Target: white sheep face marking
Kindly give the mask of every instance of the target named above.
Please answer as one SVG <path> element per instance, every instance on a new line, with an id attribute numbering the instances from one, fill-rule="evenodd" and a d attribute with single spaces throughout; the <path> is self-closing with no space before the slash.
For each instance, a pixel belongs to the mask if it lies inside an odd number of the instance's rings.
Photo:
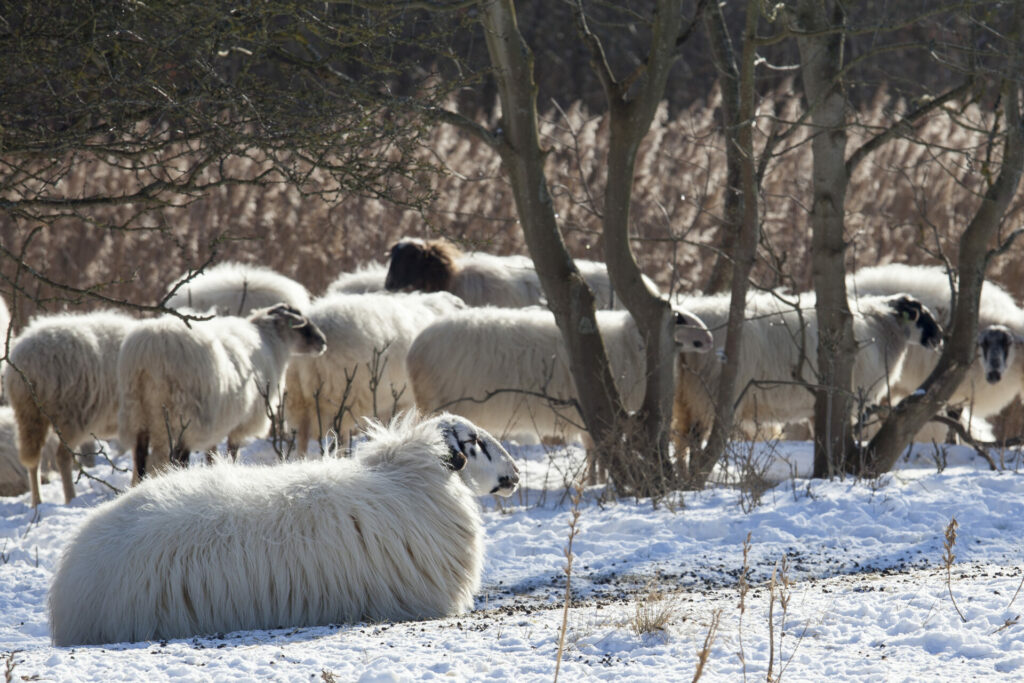
<path id="1" fill-rule="evenodd" d="M 451 414 L 445 414 L 438 418 L 438 424 L 452 455 L 452 467 L 458 471 L 469 488 L 478 495 L 490 493 L 505 497 L 511 496 L 519 484 L 519 474 L 513 458 L 494 437 L 468 420 Z"/>
<path id="2" fill-rule="evenodd" d="M 674 308 L 674 318 L 673 340 L 680 346 L 679 352 L 687 352 L 705 353 L 712 350 L 713 344 L 712 336 L 705 324 L 698 316 L 684 309 Z"/>
<path id="3" fill-rule="evenodd" d="M 1003 325 L 991 325 L 980 333 L 978 343 L 986 379 L 991 384 L 996 384 L 1001 380 L 1011 362 L 1011 357 L 1014 351 L 1014 338 L 1012 332 Z"/>

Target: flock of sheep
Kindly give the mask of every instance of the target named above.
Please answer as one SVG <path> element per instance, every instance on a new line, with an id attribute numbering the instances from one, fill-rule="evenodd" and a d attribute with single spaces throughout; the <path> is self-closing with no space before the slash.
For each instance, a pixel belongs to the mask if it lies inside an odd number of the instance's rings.
<path id="1" fill-rule="evenodd" d="M 247 628 L 438 616 L 468 609 L 480 580 L 482 532 L 474 494 L 511 495 L 519 482 L 514 462 L 491 434 L 584 438 L 563 343 L 529 259 L 463 252 L 444 240 L 405 239 L 392 247 L 388 266 L 369 266 L 341 276 L 316 300 L 301 284 L 264 268 L 225 263 L 177 280 L 165 305 L 179 313 L 142 321 L 111 311 L 38 317 L 11 339 L 2 383 L 9 408 L 0 408 L 0 494 L 13 492 L 12 473 L 27 483 L 33 507 L 40 503 L 39 472 L 44 450 L 51 451 L 68 501 L 74 497 L 73 453 L 91 438 L 115 438 L 133 453 L 132 489 L 92 513 L 60 561 L 50 597 L 52 634 L 57 645 L 175 637 Z M 722 347 L 729 296 L 680 296 L 673 303 L 677 355 L 674 418 L 677 452 L 709 430 L 722 362 L 739 363 L 737 423 L 743 429 L 808 420 L 812 395 L 797 381 L 814 382 L 817 332 L 813 295 L 770 292 L 750 296 L 742 357 L 729 360 L 709 351 Z M 950 280 L 940 268 L 890 265 L 859 270 L 848 280 L 858 348 L 853 383 L 869 402 L 913 392 L 934 365 L 950 306 Z M 1024 358 L 1016 349 L 1024 332 L 1024 314 L 1007 292 L 988 282 L 982 292 L 978 358 L 955 398 L 973 421 L 1001 410 L 1023 388 Z M 576 261 L 604 310 L 597 316 L 615 378 L 628 409 L 638 409 L 646 386 L 642 340 L 634 321 L 616 300 L 603 263 Z M 225 440 L 232 456 L 247 438 L 265 435 L 278 408 L 295 437 L 299 460 L 274 467 L 235 467 L 225 459 L 210 467 L 184 468 L 192 451 L 209 451 Z M 365 416 L 393 420 L 390 427 L 372 426 L 351 457 L 304 461 L 311 443 L 331 430 L 348 435 Z"/>

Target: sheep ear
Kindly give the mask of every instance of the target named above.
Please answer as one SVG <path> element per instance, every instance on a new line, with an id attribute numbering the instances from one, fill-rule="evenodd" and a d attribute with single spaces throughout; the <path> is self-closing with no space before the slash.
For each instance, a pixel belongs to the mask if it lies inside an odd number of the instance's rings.
<path id="1" fill-rule="evenodd" d="M 466 455 L 458 451 L 450 450 L 449 458 L 446 462 L 446 465 L 453 471 L 460 471 L 464 469 L 468 463 L 468 459 Z"/>
<path id="2" fill-rule="evenodd" d="M 442 433 L 449 450 L 449 456 L 446 464 L 454 471 L 459 471 L 466 467 L 470 457 L 477 457 L 480 448 L 476 432 L 468 424 L 449 415 L 449 419 L 442 421 L 441 426 Z"/>

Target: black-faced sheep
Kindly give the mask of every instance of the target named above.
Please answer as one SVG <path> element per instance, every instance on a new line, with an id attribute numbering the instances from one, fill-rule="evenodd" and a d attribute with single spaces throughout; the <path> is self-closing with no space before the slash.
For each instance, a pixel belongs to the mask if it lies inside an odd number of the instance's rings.
<path id="1" fill-rule="evenodd" d="M 477 494 L 511 495 L 519 481 L 513 459 L 492 436 L 459 417 L 443 415 L 422 422 L 403 417 L 387 427 L 373 425 L 351 459 L 328 458 L 273 466 L 240 466 L 221 462 L 213 466 L 180 471 L 148 481 L 93 510 L 60 558 L 49 595 L 50 627 L 55 646 L 176 638 L 241 630 L 356 622 L 437 618 L 470 610 L 480 583 L 484 541 Z"/>
<path id="2" fill-rule="evenodd" d="M 519 255 L 498 256 L 477 252 L 466 254 L 449 241 L 442 239 L 424 240 L 408 238 L 398 242 L 392 247 L 385 286 L 390 291 L 449 291 L 463 299 L 470 307 L 490 306 L 515 308 L 537 305 L 543 303 L 543 292 L 532 261 L 528 257 Z M 575 260 L 581 275 L 593 290 L 597 309 L 624 308 L 614 294 L 605 265 L 594 261 Z M 648 278 L 644 280 L 651 292 L 657 292 L 657 286 Z"/>
<path id="3" fill-rule="evenodd" d="M 166 303 L 167 308 L 178 309 L 186 308 L 198 312 L 214 311 L 221 316 L 245 316 L 255 310 L 283 303 L 304 312 L 310 303 L 310 294 L 303 285 L 277 272 L 265 267 L 234 262 L 224 262 L 208 268 L 180 286 Z M 177 278 L 176 283 L 186 281 L 187 275 Z"/>
<path id="4" fill-rule="evenodd" d="M 136 323 L 134 319 L 115 312 L 104 311 L 85 314 L 63 314 L 36 318 L 13 340 L 4 379 L 18 425 L 19 458 L 28 471 L 33 506 L 40 504 L 38 471 L 41 450 L 51 427 L 55 429 L 62 441 L 56 456 L 57 466 L 62 478 L 65 502 L 69 502 L 75 494 L 72 478 L 73 451 L 92 436 L 105 438 L 117 435 L 117 358 L 122 341 Z"/>
<path id="5" fill-rule="evenodd" d="M 757 293 L 748 298 L 742 349 L 739 359 L 722 359 L 716 354 L 699 355 L 687 354 L 678 367 L 674 417 L 677 450 L 687 446 L 689 439 L 704 439 L 711 430 L 722 362 L 739 363 L 735 392 L 739 400 L 735 410 L 735 424 L 750 430 L 764 424 L 782 424 L 803 421 L 813 415 L 813 396 L 807 385 L 815 383 L 818 338 L 817 317 L 812 296 L 806 294 L 784 302 L 771 293 Z M 941 329 L 928 309 L 909 296 L 867 297 L 851 301 L 854 333 L 858 346 L 853 372 L 853 388 L 876 403 L 899 374 L 909 344 L 918 344 L 934 354 L 941 342 Z M 716 348 L 723 347 L 730 302 L 728 294 L 701 297 L 682 297 L 679 302 L 705 320 L 714 335 Z"/>
<path id="6" fill-rule="evenodd" d="M 480 308 L 444 317 L 424 329 L 409 348 L 407 364 L 416 404 L 421 411 L 447 410 L 464 416 L 494 433 L 570 437 L 581 434 L 581 419 L 571 403 L 576 395 L 564 343 L 550 311 L 539 309 L 512 309 Z M 628 410 L 639 410 L 646 387 L 646 362 L 642 338 L 632 317 L 625 311 L 599 311 L 597 318 L 616 383 Z M 698 317 L 677 308 L 674 337 L 680 350 L 699 351 L 710 349 L 711 335 Z"/>
<path id="7" fill-rule="evenodd" d="M 420 330 L 440 316 L 464 308 L 466 304 L 446 291 L 427 294 L 341 294 L 326 296 L 311 303 L 308 317 L 326 335 L 327 351 L 318 357 L 297 357 L 290 364 L 286 373 L 284 411 L 286 421 L 296 432 L 296 443 L 299 456 L 305 456 L 311 436 L 317 438 L 333 427 L 344 442 L 361 417 L 375 417 L 386 420 L 399 411 L 406 411 L 414 405 L 406 368 L 406 352 Z"/>
<path id="8" fill-rule="evenodd" d="M 1024 357 L 1013 353 L 1013 339 L 1024 333 L 1024 314 L 1009 293 L 994 283 L 986 281 L 982 287 L 979 311 L 979 344 L 984 343 L 987 348 L 972 365 L 960 386 L 947 403 L 951 406 L 960 404 L 975 418 L 984 418 L 995 415 L 1013 400 L 1024 388 Z M 944 268 L 936 266 L 912 266 L 901 264 L 889 264 L 859 270 L 847 278 L 850 296 L 875 295 L 888 295 L 903 291 L 922 301 L 935 315 L 943 326 L 950 324 L 951 291 L 948 273 Z M 894 384 L 894 394 L 901 397 L 910 394 L 920 386 L 935 367 L 937 356 L 919 348 L 912 348 L 908 351 L 902 374 Z M 996 373 L 985 362 L 996 363 L 1001 355 L 1004 368 L 1015 362 L 1021 366 L 1018 372 Z M 1008 334 L 1001 333 L 995 326 L 1001 326 Z"/>
<path id="9" fill-rule="evenodd" d="M 273 405 L 279 393 L 279 386 L 291 354 L 322 354 L 326 344 L 323 333 L 294 308 L 281 304 L 254 312 L 247 318 L 223 317 L 188 325 L 173 315 L 139 323 L 123 342 L 117 364 L 119 409 L 118 421 L 121 443 L 135 445 L 133 483 L 148 473 L 167 467 L 171 461 L 186 462 L 189 451 L 210 449 L 227 437 L 229 450 L 234 452 L 243 440 L 268 430 L 267 400 Z"/>

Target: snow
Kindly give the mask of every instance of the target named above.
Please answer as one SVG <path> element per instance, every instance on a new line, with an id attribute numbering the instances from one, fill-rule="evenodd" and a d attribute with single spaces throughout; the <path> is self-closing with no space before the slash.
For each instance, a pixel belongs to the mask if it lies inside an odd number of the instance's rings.
<path id="1" fill-rule="evenodd" d="M 572 597 L 560 674 L 562 680 L 692 680 L 713 619 L 718 620 L 701 681 L 763 680 L 769 668 L 785 680 L 1005 680 L 1024 676 L 1024 561 L 1024 461 L 1020 452 L 997 453 L 998 471 L 964 447 L 916 446 L 893 473 L 875 480 L 810 480 L 811 445 L 780 442 L 738 447 L 712 487 L 652 504 L 649 500 L 604 501 L 600 487 L 584 491 L 573 548 Z M 49 642 L 45 596 L 60 550 L 91 509 L 128 484 L 127 458 L 103 459 L 76 483 L 79 497 L 69 506 L 62 505 L 59 480 L 43 486 L 44 503 L 35 515 L 26 496 L 0 499 L 0 671 L 10 671 L 6 680 L 283 680 L 388 682 L 429 680 L 548 681 L 554 677 L 563 613 L 566 553 L 572 505 L 567 484 L 583 464 L 580 450 L 511 445 L 526 484 L 513 499 L 482 498 L 488 543 L 482 588 L 472 613 L 435 621 L 344 625 L 230 633 L 217 637 L 56 649 Z M 959 525 L 949 577 L 943 562 L 945 530 L 954 516 Z M 633 626 L 641 613 L 665 617 L 665 627 L 641 634 Z M 742 472 L 754 472 L 766 480 L 762 492 L 735 484 Z M 243 461 L 267 460 L 270 447 L 261 442 L 246 449 Z M 747 591 L 740 606 L 747 534 Z"/>

